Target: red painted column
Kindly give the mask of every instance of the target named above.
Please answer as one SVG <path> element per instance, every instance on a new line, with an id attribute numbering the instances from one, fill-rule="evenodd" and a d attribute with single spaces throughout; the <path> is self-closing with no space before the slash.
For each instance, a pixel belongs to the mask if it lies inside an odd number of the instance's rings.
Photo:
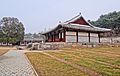
<path id="1" fill-rule="evenodd" d="M 53 43 L 54 41 L 54 34 L 51 34 L 51 37 Z"/>
<path id="2" fill-rule="evenodd" d="M 54 39 L 56 39 L 56 35 L 57 34 L 53 33 L 53 42 L 57 41 Z"/>
<path id="3" fill-rule="evenodd" d="M 89 44 L 90 42 L 90 31 L 88 34 L 89 40 Z"/>
<path id="4" fill-rule="evenodd" d="M 49 41 L 50 43 L 53 39 L 51 38 L 53 38 L 51 32 L 49 35 Z"/>
<path id="5" fill-rule="evenodd" d="M 64 42 L 66 42 L 66 30 L 64 30 Z"/>
<path id="6" fill-rule="evenodd" d="M 46 42 L 48 42 L 49 38 L 49 34 L 47 34 L 48 38 L 47 37 Z"/>
<path id="7" fill-rule="evenodd" d="M 48 37 L 47 42 L 49 42 L 49 39 L 50 37 L 48 33 Z"/>
<path id="8" fill-rule="evenodd" d="M 78 30 L 76 33 L 76 41 L 78 44 Z"/>
<path id="9" fill-rule="evenodd" d="M 99 42 L 100 44 L 100 33 L 98 33 Z"/>
<path id="10" fill-rule="evenodd" d="M 60 41 L 62 41 L 62 32 L 60 32 Z"/>

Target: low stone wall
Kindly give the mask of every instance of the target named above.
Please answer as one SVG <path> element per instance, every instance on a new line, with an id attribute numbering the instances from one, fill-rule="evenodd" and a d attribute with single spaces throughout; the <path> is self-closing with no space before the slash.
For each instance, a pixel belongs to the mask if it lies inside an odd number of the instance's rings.
<path id="1" fill-rule="evenodd" d="M 86 48 L 90 47 L 88 48 L 93 47 L 91 48 L 95 47 L 106 46 L 115 47 L 113 46 L 118 46 L 119 48 L 120 44 L 120 37 L 114 37 L 110 38 L 101 38 L 101 43 L 73 43 L 59 42 L 48 42 L 41 44 L 43 43 L 37 43 L 37 46 L 35 43 L 35 46 L 31 45 L 33 46 L 29 49 L 40 50 L 55 50 L 63 48 L 69 48 L 74 47 L 72 48 L 76 47 L 74 48 L 79 47 L 86 47 Z"/>
<path id="2" fill-rule="evenodd" d="M 120 37 L 105 37 L 100 39 L 101 41 L 101 43 L 120 43 Z"/>
<path id="3" fill-rule="evenodd" d="M 61 43 L 57 42 L 59 43 L 56 42 L 54 43 L 49 43 L 41 44 L 41 48 L 38 50 L 55 50 L 63 48 L 70 48 L 73 47 L 71 48 L 82 47 L 97 47 L 99 45 L 97 44 L 89 44 L 75 43 Z"/>

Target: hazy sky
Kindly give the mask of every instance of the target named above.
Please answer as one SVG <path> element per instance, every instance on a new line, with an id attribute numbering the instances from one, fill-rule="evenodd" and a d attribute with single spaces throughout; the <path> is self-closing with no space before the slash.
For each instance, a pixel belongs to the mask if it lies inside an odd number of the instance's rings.
<path id="1" fill-rule="evenodd" d="M 46 27 L 46 29 L 51 28 L 55 28 L 53 27 L 57 26 L 58 22 L 61 21 L 63 22 L 70 19 L 75 16 L 79 14 L 80 11 L 85 19 L 95 20 L 99 18 L 98 17 L 102 14 L 105 14 L 109 12 L 116 11 L 120 11 L 120 0 L 1 0 L 0 3 L 0 17 L 2 20 L 2 17 L 6 16 L 15 17 L 19 19 L 25 26 L 25 31 L 26 33 L 30 32 L 32 33 L 36 32 L 40 32 L 44 30 Z"/>

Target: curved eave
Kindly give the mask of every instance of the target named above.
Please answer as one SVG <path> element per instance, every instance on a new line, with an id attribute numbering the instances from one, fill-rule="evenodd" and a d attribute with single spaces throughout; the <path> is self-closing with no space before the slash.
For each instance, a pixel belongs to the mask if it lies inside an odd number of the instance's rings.
<path id="1" fill-rule="evenodd" d="M 65 28 L 77 30 L 91 32 L 101 32 L 99 33 L 109 32 L 112 30 L 110 29 L 103 28 L 97 27 L 92 25 L 93 27 L 85 25 L 81 25 L 71 24 L 59 24 L 58 26 L 51 30 L 44 33 L 42 34 L 44 35 L 54 31 L 58 29 L 59 28 Z"/>
<path id="2" fill-rule="evenodd" d="M 48 33 L 52 32 L 60 27 L 62 25 L 59 25 L 54 28 L 46 32 L 42 33 L 42 35 L 44 35 Z"/>
<path id="3" fill-rule="evenodd" d="M 113 30 L 110 29 L 97 27 L 94 26 L 94 28 L 98 29 L 104 32 L 111 32 Z"/>
<path id="4" fill-rule="evenodd" d="M 94 25 L 93 27 L 89 27 L 89 26 L 87 26 L 87 25 L 85 26 L 85 25 L 64 24 L 61 26 L 65 28 L 71 28 L 71 29 L 81 30 L 81 31 L 90 31 L 90 32 L 110 32 L 111 31 L 111 29 L 106 29 L 106 28 L 99 28 L 99 27 L 95 27 Z M 87 27 L 86 26 L 87 26 Z"/>

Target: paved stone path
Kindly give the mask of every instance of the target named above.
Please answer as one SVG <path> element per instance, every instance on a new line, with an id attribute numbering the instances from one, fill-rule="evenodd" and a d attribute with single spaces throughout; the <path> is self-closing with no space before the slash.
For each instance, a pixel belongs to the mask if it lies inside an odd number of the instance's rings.
<path id="1" fill-rule="evenodd" d="M 24 54 L 24 52 L 20 51 L 10 51 L 8 52 L 2 56 L 0 56 L 0 76 L 35 76 L 35 74 L 30 64 L 27 60 Z"/>

